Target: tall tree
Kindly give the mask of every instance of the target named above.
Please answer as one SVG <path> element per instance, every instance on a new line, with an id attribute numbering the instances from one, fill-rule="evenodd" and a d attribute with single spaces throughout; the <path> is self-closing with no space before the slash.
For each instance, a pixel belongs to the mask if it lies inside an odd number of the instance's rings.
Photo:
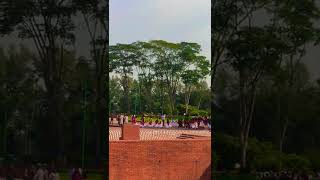
<path id="1" fill-rule="evenodd" d="M 96 156 L 97 160 L 104 156 L 106 151 L 104 146 L 105 142 L 104 132 L 106 131 L 105 120 L 104 120 L 107 115 L 107 107 L 105 95 L 106 91 L 105 82 L 107 73 L 105 68 L 106 66 L 108 39 L 108 33 L 109 29 L 108 24 L 108 16 L 109 0 L 76 0 L 75 3 L 76 7 L 79 11 L 85 23 L 86 28 L 90 38 L 91 50 L 91 55 L 94 62 L 95 68 L 95 94 L 96 108 L 95 122 L 97 130 L 96 133 Z"/>
<path id="2" fill-rule="evenodd" d="M 133 73 L 133 68 L 136 63 L 137 65 L 137 62 L 140 56 L 141 56 L 136 46 L 135 46 L 131 44 L 116 44 L 118 45 L 110 46 L 109 53 L 110 60 L 109 67 L 109 71 L 114 72 L 119 74 L 123 77 L 122 80 L 121 85 L 123 89 L 126 106 L 125 111 L 130 114 L 131 109 L 129 95 L 130 90 L 129 83 L 129 78 Z"/>
<path id="3" fill-rule="evenodd" d="M 314 21 L 320 17 L 320 12 L 314 1 L 304 0 L 299 1 L 275 1 L 272 8 L 269 9 L 269 12 L 272 16 L 273 26 L 278 29 L 279 35 L 286 44 L 287 46 L 287 50 L 283 52 L 281 61 L 278 65 L 280 70 L 276 73 L 277 77 L 275 80 L 276 85 L 279 91 L 286 90 L 285 95 L 286 102 L 285 107 L 281 107 L 280 102 L 281 97 L 278 97 L 279 102 L 277 106 L 278 110 L 278 113 L 284 112 L 284 116 L 278 115 L 279 121 L 282 125 L 281 131 L 279 137 L 279 149 L 281 153 L 283 150 L 283 146 L 287 134 L 287 130 L 290 123 L 291 115 L 291 101 L 295 90 L 294 86 L 296 81 L 299 76 L 298 70 L 301 63 L 306 52 L 306 47 L 309 43 L 316 42 L 316 35 L 319 30 L 315 27 Z"/>
<path id="4" fill-rule="evenodd" d="M 6 0 L 2 1 L 1 12 L 3 12 L 1 19 L 1 33 L 8 33 L 14 30 L 18 30 L 19 34 L 19 37 L 33 40 L 35 46 L 37 51 L 41 70 L 41 76 L 44 80 L 46 89 L 46 97 L 48 110 L 46 118 L 48 122 L 46 127 L 50 133 L 47 134 L 52 141 L 50 150 L 57 149 L 53 156 L 62 155 L 65 153 L 64 145 L 63 126 L 61 115 L 61 99 L 62 79 L 64 48 L 73 43 L 74 39 L 73 31 L 74 25 L 71 17 L 74 12 L 71 0 L 47 0 L 43 1 L 31 0 L 13 0 L 15 1 Z"/>
<path id="5" fill-rule="evenodd" d="M 238 31 L 233 40 L 228 42 L 228 56 L 232 66 L 239 74 L 239 84 L 240 116 L 239 122 L 241 153 L 241 164 L 243 168 L 246 168 L 247 151 L 249 134 L 253 118 L 253 112 L 254 114 L 256 95 L 257 89 L 257 85 L 263 74 L 265 72 L 274 67 L 277 61 L 279 61 L 283 46 L 282 42 L 275 38 L 274 34 L 272 33 L 272 29 L 248 26 Z"/>

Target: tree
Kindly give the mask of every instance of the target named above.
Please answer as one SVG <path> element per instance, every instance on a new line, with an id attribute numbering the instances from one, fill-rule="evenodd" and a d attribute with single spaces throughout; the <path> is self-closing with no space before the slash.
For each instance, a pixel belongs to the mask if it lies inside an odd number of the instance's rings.
<path id="1" fill-rule="evenodd" d="M 108 30 L 109 32 L 107 12 L 109 7 L 109 0 L 78 0 L 74 2 L 76 7 L 80 12 L 84 21 L 90 38 L 91 50 L 91 55 L 94 62 L 95 68 L 95 90 L 96 114 L 95 118 L 97 131 L 96 132 L 96 158 L 97 160 L 106 155 L 105 140 L 105 136 L 103 132 L 107 131 L 105 124 L 105 120 L 104 120 L 107 115 L 106 110 L 107 105 L 105 96 L 106 90 L 105 83 L 107 75 L 108 76 L 105 68 L 106 66 L 108 39 L 109 37 Z M 103 152 L 102 154 L 99 152 Z"/>
<path id="2" fill-rule="evenodd" d="M 206 61 L 205 57 L 199 55 L 201 49 L 199 45 L 195 43 L 182 42 L 180 43 L 172 43 L 161 40 L 154 40 L 149 42 L 152 46 L 156 59 L 154 65 L 155 70 L 156 68 L 156 75 L 159 79 L 164 81 L 169 99 L 170 107 L 170 111 L 171 115 L 175 113 L 176 100 L 176 96 L 178 85 L 182 78 L 184 78 L 184 82 L 189 86 L 193 82 L 201 78 L 204 78 L 207 73 L 208 75 L 208 67 L 209 63 Z M 189 70 L 194 70 L 199 74 L 191 74 Z M 186 99 L 186 101 L 189 101 L 190 97 L 189 95 Z M 186 88 L 189 89 L 189 87 Z"/>
<path id="3" fill-rule="evenodd" d="M 241 164 L 243 168 L 246 168 L 246 164 L 248 141 L 251 124 L 252 123 L 256 97 L 257 85 L 263 73 L 274 67 L 276 63 L 280 58 L 283 45 L 282 42 L 274 38 L 274 35 L 270 29 L 248 26 L 238 31 L 233 40 L 228 43 L 228 56 L 232 66 L 239 74 L 239 88 L 240 110 L 240 117 L 239 121 L 240 129 L 241 159 Z"/>
<path id="4" fill-rule="evenodd" d="M 303 0 L 298 2 L 294 1 L 278 1 L 274 2 L 274 6 L 269 11 L 273 16 L 272 22 L 273 21 L 275 28 L 277 28 L 283 41 L 287 44 L 287 50 L 283 52 L 282 58 L 278 66 L 278 73 L 276 73 L 275 83 L 278 90 L 280 92 L 285 89 L 286 91 L 283 96 L 286 102 L 283 108 L 280 103 L 282 97 L 278 96 L 278 103 L 277 105 L 279 122 L 282 124 L 282 129 L 279 136 L 279 149 L 281 153 L 283 150 L 283 146 L 287 132 L 288 125 L 290 124 L 291 115 L 291 100 L 295 90 L 294 84 L 298 77 L 298 68 L 306 52 L 306 47 L 308 43 L 316 41 L 316 36 L 318 29 L 314 26 L 313 21 L 319 18 L 320 12 L 317 8 L 315 2 L 306 0 Z M 283 117 L 280 115 L 281 111 L 285 113 Z"/>
<path id="5" fill-rule="evenodd" d="M 70 0 L 64 0 L 60 1 L 54 0 L 38 1 L 32 0 L 16 1 L 6 0 L 2 2 L 1 11 L 4 12 L 1 23 L 1 29 L 2 33 L 8 33 L 16 29 L 19 31 L 19 37 L 24 38 L 32 39 L 37 50 L 41 71 L 41 75 L 44 79 L 46 90 L 48 111 L 47 116 L 48 122 L 47 124 L 48 134 L 53 136 L 47 138 L 52 140 L 51 147 L 47 147 L 50 149 L 56 149 L 53 147 L 59 147 L 55 155 L 62 155 L 64 152 L 64 148 L 63 125 L 61 117 L 61 99 L 60 95 L 62 87 L 62 79 L 64 48 L 65 47 L 73 43 L 74 39 L 73 31 L 74 26 L 70 16 L 74 13 Z"/>
<path id="6" fill-rule="evenodd" d="M 126 107 L 125 110 L 129 114 L 131 110 L 129 96 L 130 89 L 129 84 L 129 76 L 133 74 L 133 67 L 137 62 L 140 55 L 138 50 L 137 47 L 131 44 L 116 44 L 118 45 L 110 46 L 109 55 L 110 58 L 109 69 L 112 73 L 113 72 L 120 74 L 123 78 L 122 77 L 121 85 L 123 89 Z"/>

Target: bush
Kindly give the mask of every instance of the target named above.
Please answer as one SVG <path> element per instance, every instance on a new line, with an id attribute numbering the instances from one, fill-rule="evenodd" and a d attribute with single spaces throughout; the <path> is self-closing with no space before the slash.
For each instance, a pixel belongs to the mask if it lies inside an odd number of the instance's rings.
<path id="1" fill-rule="evenodd" d="M 240 145 L 238 139 L 234 137 L 225 134 L 221 134 L 217 133 L 214 137 L 214 150 L 219 158 L 217 164 L 219 170 L 232 169 L 234 168 L 235 163 L 239 162 L 240 152 Z"/>
<path id="2" fill-rule="evenodd" d="M 319 150 L 313 149 L 315 150 L 310 150 L 306 151 L 306 152 L 303 156 L 310 160 L 311 166 L 314 169 L 320 169 L 320 159 L 319 152 L 320 154 Z"/>
<path id="3" fill-rule="evenodd" d="M 281 157 L 277 151 L 271 151 L 269 152 L 264 154 L 260 154 L 255 157 L 254 158 L 252 163 L 251 164 L 252 169 L 254 169 L 260 171 L 271 170 L 276 171 L 280 170 L 280 162 L 279 157 Z"/>
<path id="4" fill-rule="evenodd" d="M 250 138 L 249 141 L 247 153 L 247 164 L 249 169 L 262 170 L 278 170 L 280 165 L 280 159 L 281 155 L 274 147 L 271 142 L 261 142 L 254 138 Z M 238 137 L 228 136 L 230 135 L 221 134 L 217 133 L 215 136 L 214 146 L 217 152 L 217 154 L 220 158 L 218 164 L 219 165 L 227 169 L 233 169 L 235 164 L 240 162 L 241 157 L 240 151 L 241 153 L 240 141 Z"/>
<path id="5" fill-rule="evenodd" d="M 287 155 L 283 155 L 282 159 L 283 167 L 284 168 L 294 171 L 303 170 L 308 170 L 311 166 L 311 164 L 309 160 L 301 156 L 299 156 L 294 154 L 291 154 Z"/>
<path id="6" fill-rule="evenodd" d="M 188 105 L 188 115 L 193 116 L 208 116 L 209 114 L 209 112 L 205 110 L 200 110 L 196 107 L 194 106 Z M 178 113 L 181 115 L 183 115 L 185 112 L 186 105 L 182 104 L 179 104 L 176 109 L 177 109 Z"/>

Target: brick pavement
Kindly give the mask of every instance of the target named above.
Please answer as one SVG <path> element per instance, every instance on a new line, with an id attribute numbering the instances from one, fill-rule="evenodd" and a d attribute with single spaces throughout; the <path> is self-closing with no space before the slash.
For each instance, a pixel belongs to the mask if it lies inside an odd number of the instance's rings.
<path id="1" fill-rule="evenodd" d="M 140 139 L 143 140 L 168 140 L 175 139 L 182 134 L 187 134 L 203 136 L 211 137 L 211 132 L 208 130 L 198 130 L 180 129 L 176 129 L 154 128 L 140 128 Z M 109 141 L 119 140 L 119 139 L 121 135 L 121 128 L 119 127 L 109 127 Z"/>

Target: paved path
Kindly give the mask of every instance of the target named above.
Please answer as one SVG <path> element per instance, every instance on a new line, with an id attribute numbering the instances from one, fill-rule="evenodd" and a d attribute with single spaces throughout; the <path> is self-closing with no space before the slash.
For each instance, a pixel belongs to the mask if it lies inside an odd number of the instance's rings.
<path id="1" fill-rule="evenodd" d="M 203 136 L 211 137 L 211 132 L 208 130 L 198 130 L 178 129 L 169 129 L 151 128 L 140 128 L 140 139 L 143 140 L 166 140 L 175 139 L 182 134 L 189 134 Z M 121 128 L 119 127 L 109 127 L 109 141 L 112 140 L 119 140 L 119 139 L 121 135 Z"/>

